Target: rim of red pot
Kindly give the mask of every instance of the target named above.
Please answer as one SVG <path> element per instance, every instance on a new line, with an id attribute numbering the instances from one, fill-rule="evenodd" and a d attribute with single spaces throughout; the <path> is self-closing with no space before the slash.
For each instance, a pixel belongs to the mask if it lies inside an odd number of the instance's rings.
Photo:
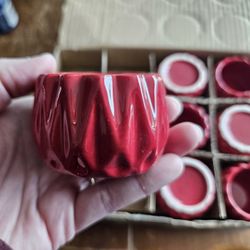
<path id="1" fill-rule="evenodd" d="M 215 78 L 218 85 L 226 94 L 237 97 L 250 97 L 250 90 L 242 91 L 235 89 L 228 85 L 228 84 L 223 77 L 223 70 L 232 63 L 239 62 L 248 64 L 250 68 L 250 61 L 249 59 L 244 57 L 240 57 L 236 56 L 237 57 L 227 57 L 220 61 L 217 65 L 215 71 Z"/>
<path id="2" fill-rule="evenodd" d="M 236 104 L 228 107 L 223 110 L 219 116 L 218 124 L 219 132 L 223 140 L 232 148 L 236 150 L 241 153 L 248 154 L 250 153 L 250 145 L 249 145 L 237 140 L 234 136 L 229 124 L 231 116 L 235 114 L 236 113 L 246 113 L 250 115 L 250 105 L 248 104 Z"/>
<path id="3" fill-rule="evenodd" d="M 215 182 L 214 177 L 210 169 L 202 162 L 201 161 L 194 158 L 188 157 L 183 157 L 184 166 L 185 165 L 195 168 L 203 177 L 205 181 L 206 187 L 206 192 L 205 196 L 202 200 L 197 203 L 193 205 L 187 205 L 180 202 L 174 195 L 171 190 L 171 186 L 167 185 L 161 188 L 159 192 L 161 197 L 168 207 L 178 213 L 183 213 L 183 214 L 192 216 L 198 213 L 204 212 L 213 204 L 215 197 Z"/>
<path id="4" fill-rule="evenodd" d="M 244 171 L 249 171 L 250 173 L 250 164 L 244 163 L 238 164 L 240 165 L 230 167 L 230 172 L 228 173 L 227 174 L 226 178 L 225 189 L 228 201 L 231 207 L 240 215 L 244 218 L 248 220 L 250 220 L 250 213 L 247 212 L 242 209 L 237 203 L 234 198 L 232 191 L 232 184 L 235 179 L 237 176 L 239 174 Z"/>

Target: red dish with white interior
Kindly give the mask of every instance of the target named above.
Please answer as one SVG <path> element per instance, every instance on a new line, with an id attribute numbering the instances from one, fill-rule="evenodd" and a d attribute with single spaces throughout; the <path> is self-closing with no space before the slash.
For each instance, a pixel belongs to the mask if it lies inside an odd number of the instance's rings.
<path id="1" fill-rule="evenodd" d="M 208 72 L 206 67 L 203 61 L 197 57 L 193 55 L 186 53 L 176 53 L 168 56 L 160 63 L 159 67 L 158 72 L 162 77 L 166 87 L 170 93 L 178 95 L 189 96 L 198 96 L 202 94 L 205 90 L 207 86 L 208 80 Z"/>
<path id="2" fill-rule="evenodd" d="M 212 205 L 215 199 L 215 184 L 214 177 L 208 166 L 199 160 L 192 158 L 188 157 L 184 157 L 183 160 L 185 167 L 183 174 L 176 180 L 169 185 L 163 186 L 157 194 L 157 202 L 159 209 L 168 215 L 176 218 L 187 219 L 192 219 L 202 217 L 209 209 Z"/>

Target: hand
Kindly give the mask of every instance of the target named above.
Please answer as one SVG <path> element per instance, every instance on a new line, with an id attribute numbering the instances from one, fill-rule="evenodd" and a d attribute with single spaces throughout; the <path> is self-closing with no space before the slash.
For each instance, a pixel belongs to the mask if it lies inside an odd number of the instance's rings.
<path id="1" fill-rule="evenodd" d="M 60 174 L 45 166 L 40 158 L 33 140 L 31 125 L 31 116 L 33 101 L 32 96 L 19 98 L 7 107 L 12 98 L 24 95 L 33 89 L 35 80 L 39 74 L 51 72 L 57 70 L 54 58 L 47 53 L 33 58 L 15 59 L 0 59 L 0 152 L 0 238 L 17 250 L 22 249 L 43 250 L 56 249 L 74 237 L 76 233 L 102 218 L 106 215 L 152 193 L 173 180 L 182 172 L 183 167 L 181 159 L 177 154 L 181 156 L 193 150 L 200 142 L 202 135 L 201 128 L 191 123 L 183 123 L 170 129 L 169 143 L 167 147 L 169 153 L 165 155 L 144 175 L 112 180 L 106 180 L 90 187 L 86 179 Z M 174 120 L 181 111 L 181 105 L 174 97 L 167 97 L 167 102 L 170 120 Z"/>

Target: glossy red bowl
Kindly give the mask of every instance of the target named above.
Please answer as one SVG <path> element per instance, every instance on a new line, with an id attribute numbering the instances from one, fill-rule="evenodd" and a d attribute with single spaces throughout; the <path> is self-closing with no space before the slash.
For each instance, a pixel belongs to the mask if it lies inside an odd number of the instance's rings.
<path id="1" fill-rule="evenodd" d="M 250 221 L 250 181 L 249 183 L 250 177 L 250 164 L 244 163 L 237 164 L 239 165 L 232 166 L 228 168 L 223 171 L 223 187 L 225 202 L 227 207 L 227 211 L 230 217 L 233 218 L 246 220 Z"/>
<path id="2" fill-rule="evenodd" d="M 83 177 L 105 176 L 120 177 L 143 173 L 147 171 L 162 153 L 167 140 L 169 127 L 165 97 L 165 89 L 160 76 L 156 74 L 126 73 L 113 74 L 105 73 L 79 73 L 59 73 L 40 76 L 36 84 L 34 109 L 33 114 L 33 125 L 36 142 L 41 153 L 50 166 L 60 171 Z"/>
<path id="3" fill-rule="evenodd" d="M 222 111 L 218 118 L 218 142 L 220 151 L 226 153 L 245 155 L 250 155 L 250 126 L 249 128 L 250 120 L 250 105 L 246 104 L 236 104 L 228 107 Z"/>
<path id="4" fill-rule="evenodd" d="M 197 159 L 189 157 L 184 157 L 183 162 L 185 167 L 184 171 L 181 176 L 170 184 L 163 187 L 159 191 L 156 196 L 157 201 L 157 205 L 160 210 L 170 216 L 175 218 L 186 219 L 193 219 L 202 217 L 210 208 L 214 202 L 216 193 L 215 188 L 215 182 L 214 177 L 208 166 L 207 167 L 204 163 Z"/>
<path id="5" fill-rule="evenodd" d="M 184 103 L 183 106 L 183 110 L 181 115 L 174 121 L 172 125 L 175 125 L 184 122 L 191 122 L 200 126 L 203 130 L 203 138 L 199 145 L 198 144 L 198 148 L 201 148 L 206 145 L 207 142 L 210 136 L 210 132 L 209 119 L 208 115 L 204 108 L 200 106 L 194 104 L 188 103 Z"/>
<path id="6" fill-rule="evenodd" d="M 250 59 L 246 57 L 227 57 L 220 61 L 217 66 L 215 72 L 215 77 L 217 84 L 218 94 L 221 96 L 248 98 L 250 97 Z"/>

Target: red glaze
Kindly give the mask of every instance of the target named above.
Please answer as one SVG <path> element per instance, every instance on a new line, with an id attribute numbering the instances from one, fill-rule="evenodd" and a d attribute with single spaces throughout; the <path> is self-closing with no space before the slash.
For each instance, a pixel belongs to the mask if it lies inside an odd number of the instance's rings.
<path id="1" fill-rule="evenodd" d="M 217 83 L 217 87 L 219 96 L 249 98 L 250 96 L 250 62 L 249 58 L 243 57 L 227 57 L 219 62 L 216 68 L 215 73 L 215 78 Z"/>
<path id="2" fill-rule="evenodd" d="M 238 219 L 250 220 L 250 181 L 249 183 L 250 177 L 250 164 L 244 163 L 239 164 L 228 168 L 223 171 L 223 188 L 226 206 L 227 206 L 227 211 L 230 217 Z"/>
<path id="3" fill-rule="evenodd" d="M 198 125 L 203 129 L 203 133 L 204 133 L 203 139 L 199 145 L 198 148 L 205 146 L 210 136 L 210 132 L 209 119 L 208 115 L 203 107 L 193 104 L 188 103 L 184 103 L 183 106 L 183 112 L 173 124 L 174 125 L 178 124 L 182 122 L 190 122 L 194 123 Z"/>
<path id="4" fill-rule="evenodd" d="M 36 84 L 35 99 L 33 114 L 33 125 L 36 142 L 43 156 L 48 164 L 57 170 L 84 177 L 104 176 L 119 177 L 145 173 L 162 153 L 167 140 L 169 124 L 168 125 L 167 109 L 165 101 L 165 90 L 161 78 L 156 74 L 128 73 L 119 74 L 85 73 L 78 73 L 61 73 L 44 75 L 40 76 Z"/>
<path id="5" fill-rule="evenodd" d="M 164 187 L 158 192 L 156 196 L 157 200 L 157 204 L 161 211 L 171 216 L 176 218 L 187 219 L 192 219 L 202 217 L 209 209 L 213 203 L 215 198 L 215 183 L 213 175 L 207 166 L 202 162 L 196 159 L 188 157 L 184 157 L 183 160 L 185 166 L 185 170 L 180 177 L 169 185 Z"/>
<path id="6" fill-rule="evenodd" d="M 237 104 L 229 106 L 225 109 L 219 114 L 218 121 L 218 142 L 219 150 L 225 153 L 245 155 L 250 155 L 250 136 L 249 132 L 250 112 L 250 105 L 244 104 Z M 225 116 L 229 118 L 225 122 Z M 227 133 L 231 134 L 230 138 L 228 137 Z"/>

